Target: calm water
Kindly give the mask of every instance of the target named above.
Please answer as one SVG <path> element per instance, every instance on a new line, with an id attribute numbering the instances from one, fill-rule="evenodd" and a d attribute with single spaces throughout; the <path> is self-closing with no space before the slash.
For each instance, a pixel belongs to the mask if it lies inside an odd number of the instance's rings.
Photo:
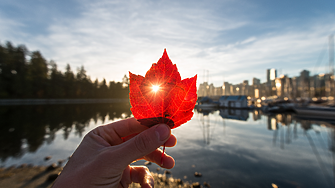
<path id="1" fill-rule="evenodd" d="M 334 187 L 335 133 L 332 122 L 313 121 L 300 119 L 291 114 L 263 114 L 259 111 L 225 110 L 208 111 L 200 110 L 195 110 L 195 114 L 191 121 L 172 131 L 178 139 L 178 145 L 173 148 L 167 148 L 166 152 L 174 157 L 177 165 L 171 170 L 172 176 L 188 181 L 209 182 L 212 187 L 272 187 L 272 182 L 280 187 Z M 1 166 L 19 165 L 24 163 L 38 165 L 48 165 L 59 160 L 65 160 L 70 156 L 87 132 L 104 123 L 120 120 L 131 116 L 129 109 L 129 104 L 110 104 L 100 105 L 53 105 L 31 106 L 0 106 L 0 150 Z M 147 165 L 152 171 L 156 172 L 157 164 Z M 44 156 L 52 156 L 51 160 L 44 162 Z M 194 177 L 194 172 L 202 173 L 202 177 Z M 139 161 L 135 163 L 143 165 L 144 161 Z M 164 173 L 160 169 L 157 173 Z"/>

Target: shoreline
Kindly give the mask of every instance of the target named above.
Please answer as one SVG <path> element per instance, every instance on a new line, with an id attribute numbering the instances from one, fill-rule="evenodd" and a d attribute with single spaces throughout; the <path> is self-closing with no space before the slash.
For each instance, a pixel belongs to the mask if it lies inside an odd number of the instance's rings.
<path id="1" fill-rule="evenodd" d="M 108 99 L 0 99 L 0 106 L 17 105 L 38 105 L 57 104 L 91 104 L 110 103 L 116 103 L 129 102 L 129 99 L 121 98 L 112 98 Z"/>
<path id="2" fill-rule="evenodd" d="M 6 187 L 17 188 L 21 187 L 30 188 L 36 187 L 43 188 L 48 188 L 52 187 L 54 181 L 62 171 L 63 167 L 57 166 L 55 163 L 49 166 L 35 166 L 31 165 L 23 164 L 17 167 L 13 166 L 6 168 L 0 167 L 0 187 Z M 166 175 L 166 173 L 162 174 L 151 172 L 154 178 L 155 183 L 155 187 L 166 188 L 170 187 L 175 188 L 189 188 L 193 187 L 194 188 L 206 186 L 204 187 L 209 187 L 211 186 L 205 183 L 202 186 L 201 183 L 197 182 L 190 183 L 177 178 L 175 178 L 170 175 Z M 128 188 L 137 188 L 142 187 L 136 183 L 132 183 Z"/>

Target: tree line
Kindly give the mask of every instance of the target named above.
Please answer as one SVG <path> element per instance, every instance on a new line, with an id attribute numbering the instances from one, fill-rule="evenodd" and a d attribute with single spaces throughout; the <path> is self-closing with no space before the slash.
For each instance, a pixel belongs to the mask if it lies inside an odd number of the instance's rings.
<path id="1" fill-rule="evenodd" d="M 105 79 L 99 83 L 98 78 L 94 81 L 88 76 L 83 66 L 77 69 L 76 74 L 71 68 L 68 63 L 64 72 L 59 70 L 55 61 L 47 61 L 39 51 L 28 51 L 25 45 L 14 46 L 11 42 L 7 42 L 4 44 L 0 44 L 0 98 L 4 99 L 23 98 L 129 98 L 129 92 L 128 86 L 129 78 L 125 75 L 120 83 L 112 81 L 107 83 Z"/>
<path id="2" fill-rule="evenodd" d="M 43 105 L 24 105 L 19 108 L 16 106 L 0 106 L 0 161 L 3 162 L 10 157 L 20 157 L 28 152 L 35 153 L 45 142 L 49 144 L 55 140 L 57 132 L 62 132 L 63 138 L 66 141 L 71 133 L 81 138 L 93 119 L 96 125 L 98 121 L 103 124 L 105 120 L 109 121 L 113 121 L 117 119 L 131 117 L 130 104 L 126 102 L 124 103 L 100 104 L 52 105 L 53 106 Z M 22 147 L 24 143 L 26 144 L 26 147 Z"/>

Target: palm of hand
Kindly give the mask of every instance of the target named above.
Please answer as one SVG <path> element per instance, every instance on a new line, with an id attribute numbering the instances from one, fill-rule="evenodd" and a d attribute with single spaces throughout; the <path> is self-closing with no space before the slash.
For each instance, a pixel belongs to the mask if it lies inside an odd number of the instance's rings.
<path id="1" fill-rule="evenodd" d="M 176 143 L 176 138 L 170 134 L 170 130 L 167 125 L 157 125 L 148 129 L 148 128 L 139 124 L 134 118 L 133 118 L 98 127 L 87 134 L 84 138 L 82 142 L 76 150 L 60 175 L 55 182 L 54 187 L 126 187 L 133 182 L 139 183 L 144 187 L 151 187 L 153 184 L 153 179 L 148 169 L 143 166 L 129 166 L 129 164 L 136 160 L 143 159 L 156 163 L 160 165 L 162 151 L 156 148 L 164 144 L 168 147 L 173 147 Z M 164 155 L 162 168 L 172 168 L 174 165 L 174 159 L 166 154 Z M 159 137 L 157 132 L 161 133 Z"/>

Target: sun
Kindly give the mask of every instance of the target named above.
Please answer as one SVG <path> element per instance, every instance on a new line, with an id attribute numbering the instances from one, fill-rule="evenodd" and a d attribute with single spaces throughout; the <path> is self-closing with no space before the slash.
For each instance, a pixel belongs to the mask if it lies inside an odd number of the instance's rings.
<path id="1" fill-rule="evenodd" d="M 158 91 L 160 87 L 157 85 L 153 85 L 152 88 L 153 91 L 156 92 Z"/>

